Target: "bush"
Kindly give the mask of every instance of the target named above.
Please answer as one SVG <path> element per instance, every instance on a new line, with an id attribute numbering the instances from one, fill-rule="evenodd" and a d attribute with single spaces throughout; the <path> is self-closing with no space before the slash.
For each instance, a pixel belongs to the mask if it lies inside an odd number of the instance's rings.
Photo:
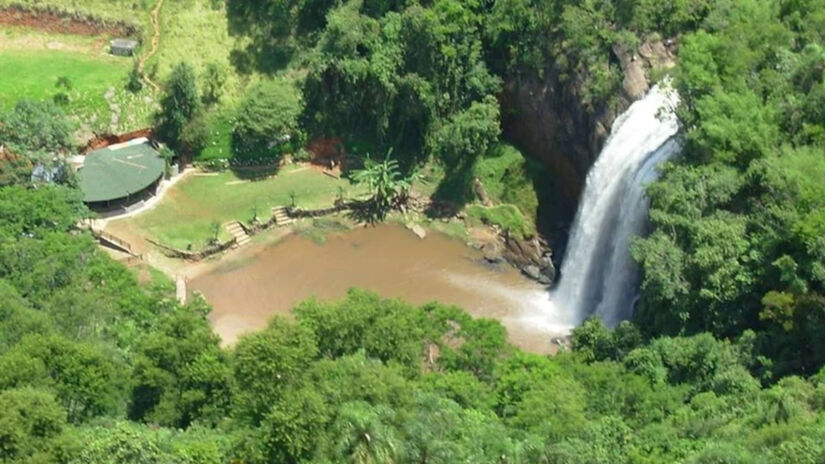
<path id="1" fill-rule="evenodd" d="M 298 90 L 289 83 L 281 80 L 268 80 L 260 83 L 252 88 L 240 106 L 233 134 L 232 146 L 235 158 L 278 158 L 283 154 L 302 148 L 306 137 L 297 122 L 303 106 Z"/>
<path id="2" fill-rule="evenodd" d="M 173 69 L 164 87 L 166 93 L 161 101 L 161 111 L 156 115 L 157 133 L 173 148 L 179 148 L 183 142 L 184 131 L 186 126 L 199 113 L 200 103 L 194 70 L 188 63 L 178 63 Z"/>
<path id="3" fill-rule="evenodd" d="M 509 203 L 515 205 L 530 222 L 535 222 L 539 203 L 538 196 L 531 177 L 532 171 L 542 168 L 530 164 L 526 158 L 515 148 L 506 144 L 497 144 L 486 155 L 478 159 L 472 172 L 482 183 L 491 199 L 495 203 Z"/>
<path id="4" fill-rule="evenodd" d="M 472 205 L 467 208 L 467 213 L 469 217 L 479 220 L 485 224 L 497 226 L 504 230 L 508 231 L 517 238 L 522 239 L 534 236 L 536 232 L 534 224 L 525 218 L 518 208 L 513 205 L 506 204 L 487 208 L 480 205 Z"/>

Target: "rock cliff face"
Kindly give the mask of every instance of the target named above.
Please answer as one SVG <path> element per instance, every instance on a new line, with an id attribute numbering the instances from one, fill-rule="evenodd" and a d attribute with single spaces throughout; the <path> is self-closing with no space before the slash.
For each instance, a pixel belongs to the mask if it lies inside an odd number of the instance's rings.
<path id="1" fill-rule="evenodd" d="M 525 76 L 506 82 L 502 98 L 504 136 L 527 155 L 542 162 L 552 174 L 552 180 L 559 200 L 560 216 L 570 219 L 575 212 L 588 170 L 595 160 L 608 135 L 613 122 L 632 102 L 645 94 L 650 84 L 650 70 L 672 67 L 674 63 L 673 42 L 645 41 L 638 49 L 632 52 L 619 45 L 613 47 L 613 57 L 621 66 L 624 78 L 621 91 L 614 101 L 595 108 L 585 106 L 580 99 L 584 82 L 582 75 L 562 82 L 558 70 L 548 69 L 543 77 Z"/>

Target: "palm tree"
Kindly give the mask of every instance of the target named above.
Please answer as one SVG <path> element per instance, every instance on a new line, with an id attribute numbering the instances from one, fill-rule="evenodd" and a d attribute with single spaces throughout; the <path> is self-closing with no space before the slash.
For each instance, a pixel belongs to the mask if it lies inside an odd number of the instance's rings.
<path id="1" fill-rule="evenodd" d="M 364 163 L 364 168 L 354 172 L 353 177 L 356 183 L 367 185 L 370 194 L 371 220 L 382 220 L 386 215 L 401 199 L 405 198 L 410 188 L 410 181 L 403 177 L 398 166 L 398 162 L 390 157 L 393 150 L 389 150 L 383 162 L 372 160 L 368 154 Z"/>
<path id="2" fill-rule="evenodd" d="M 398 453 L 394 430 L 382 421 L 389 413 L 389 409 L 382 407 L 373 407 L 362 401 L 343 404 L 334 426 L 335 446 L 336 454 L 341 461 L 353 464 L 395 464 Z"/>

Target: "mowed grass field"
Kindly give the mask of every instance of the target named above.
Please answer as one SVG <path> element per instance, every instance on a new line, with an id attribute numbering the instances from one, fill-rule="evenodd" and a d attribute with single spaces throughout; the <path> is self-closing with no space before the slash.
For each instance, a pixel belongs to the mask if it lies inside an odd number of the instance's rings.
<path id="1" fill-rule="evenodd" d="M 0 54 L 0 100 L 0 109 L 7 110 L 14 106 L 18 99 L 25 98 L 37 100 L 51 100 L 59 91 L 67 94 L 72 108 L 85 113 L 103 111 L 108 107 L 104 95 L 108 89 L 122 86 L 129 68 L 129 62 L 120 62 L 68 52 L 43 50 L 3 50 Z M 69 91 L 55 87 L 60 77 L 67 77 L 73 86 Z"/>
<path id="2" fill-rule="evenodd" d="M 190 243 L 194 249 L 202 248 L 210 237 L 210 228 L 215 221 L 221 225 L 234 219 L 249 223 L 256 208 L 260 218 L 267 219 L 273 206 L 290 206 L 294 193 L 296 206 L 304 208 L 318 208 L 331 206 L 342 189 L 347 198 L 352 198 L 362 190 L 344 179 L 334 179 L 306 165 L 292 165 L 284 168 L 275 176 L 259 180 L 244 179 L 229 170 L 215 175 L 192 175 L 171 188 L 156 207 L 133 217 L 111 221 L 105 229 L 116 235 L 121 231 L 131 236 L 137 235 L 156 240 L 167 245 L 185 249 Z M 222 229 L 219 238 L 228 238 Z"/>
<path id="3" fill-rule="evenodd" d="M 104 37 L 95 37 L 59 34 L 13 26 L 0 26 L 0 111 L 9 111 L 20 99 L 51 100 L 60 92 L 69 98 L 64 108 L 77 122 L 79 128 L 84 128 L 88 131 L 125 131 L 146 127 L 154 110 L 154 98 L 147 89 L 137 94 L 132 94 L 125 89 L 129 72 L 133 64 L 132 59 L 108 55 L 108 40 Z M 114 105 L 118 108 L 120 115 L 113 127 L 111 116 Z M 70 88 L 58 87 L 57 82 L 64 77 L 70 82 Z M 111 98 L 106 99 L 107 92 Z"/>
<path id="4" fill-rule="evenodd" d="M 59 91 L 69 96 L 71 107 L 87 112 L 101 110 L 107 107 L 104 95 L 109 87 L 122 87 L 131 64 L 130 60 L 119 59 L 105 54 L 104 43 L 101 38 L 52 34 L 16 27 L 1 27 L 0 32 L 0 105 L 0 110 L 8 110 L 21 98 L 40 100 L 52 99 Z M 60 77 L 67 77 L 72 85 L 72 90 L 58 89 L 56 85 Z"/>

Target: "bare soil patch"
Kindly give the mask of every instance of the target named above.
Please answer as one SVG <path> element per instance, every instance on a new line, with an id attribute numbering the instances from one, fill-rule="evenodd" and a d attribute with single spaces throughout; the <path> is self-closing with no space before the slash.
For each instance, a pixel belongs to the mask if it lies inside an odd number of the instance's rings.
<path id="1" fill-rule="evenodd" d="M 138 37 L 140 31 L 135 25 L 119 22 L 108 21 L 89 15 L 65 12 L 55 9 L 46 8 L 42 9 L 28 8 L 21 6 L 12 6 L 0 9 L 0 24 L 7 25 L 29 27 L 55 33 L 94 36 L 102 35 L 111 36 L 123 36 Z"/>

